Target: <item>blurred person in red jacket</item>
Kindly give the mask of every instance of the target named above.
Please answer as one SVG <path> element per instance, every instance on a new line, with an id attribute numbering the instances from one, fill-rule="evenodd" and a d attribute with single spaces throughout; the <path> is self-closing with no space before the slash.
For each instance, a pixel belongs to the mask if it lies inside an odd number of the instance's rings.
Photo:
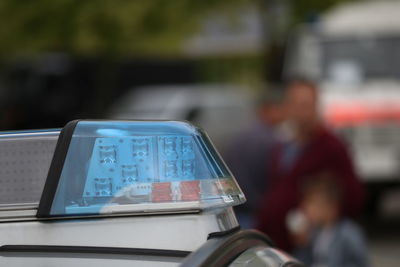
<path id="1" fill-rule="evenodd" d="M 296 80 L 288 83 L 286 95 L 286 104 L 287 125 L 292 135 L 291 139 L 281 143 L 275 147 L 272 158 L 270 171 L 271 179 L 269 186 L 260 206 L 257 217 L 257 228 L 270 236 L 280 248 L 290 251 L 292 247 L 285 221 L 288 212 L 297 206 L 300 200 L 299 188 L 304 178 L 313 173 L 324 170 L 332 171 L 337 173 L 337 182 L 343 193 L 343 204 L 339 211 L 345 216 L 354 217 L 361 211 L 364 195 L 363 187 L 355 172 L 352 161 L 346 147 L 343 142 L 324 126 L 320 119 L 318 109 L 318 89 L 312 82 L 301 80 Z"/>

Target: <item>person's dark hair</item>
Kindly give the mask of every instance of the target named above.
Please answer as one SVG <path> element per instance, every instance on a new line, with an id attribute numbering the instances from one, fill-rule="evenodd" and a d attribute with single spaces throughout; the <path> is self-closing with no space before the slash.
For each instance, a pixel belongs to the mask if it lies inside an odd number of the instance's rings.
<path id="1" fill-rule="evenodd" d="M 288 89 L 292 88 L 297 85 L 303 86 L 309 88 L 313 91 L 316 96 L 318 96 L 318 87 L 316 83 L 311 80 L 303 78 L 296 78 L 294 79 L 288 80 L 285 84 L 285 91 L 288 91 Z"/>
<path id="2" fill-rule="evenodd" d="M 261 108 L 270 105 L 278 105 L 284 102 L 284 90 L 282 86 L 277 84 L 272 84 L 274 85 L 269 85 L 264 87 L 262 91 L 258 96 L 256 101 L 257 107 Z"/>
<path id="3" fill-rule="evenodd" d="M 288 88 L 291 85 L 296 84 L 300 84 L 305 85 L 309 87 L 316 88 L 318 87 L 315 81 L 308 79 L 304 77 L 298 76 L 300 77 L 294 77 L 285 81 L 284 86 L 284 88 Z"/>
<path id="4" fill-rule="evenodd" d="M 301 185 L 300 190 L 302 197 L 304 198 L 311 194 L 316 193 L 322 194 L 328 199 L 332 201 L 338 202 L 342 202 L 342 192 L 341 188 L 339 184 L 338 178 L 335 173 L 328 171 L 323 171 L 307 177 Z"/>

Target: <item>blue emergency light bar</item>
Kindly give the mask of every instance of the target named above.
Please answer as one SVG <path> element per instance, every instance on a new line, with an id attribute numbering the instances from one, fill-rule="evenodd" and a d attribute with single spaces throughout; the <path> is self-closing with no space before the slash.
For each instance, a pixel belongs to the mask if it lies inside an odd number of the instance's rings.
<path id="1" fill-rule="evenodd" d="M 217 207 L 237 205 L 245 201 L 243 193 L 204 132 L 186 122 L 172 121 L 86 121 L 71 121 L 61 132 L 40 203 L 37 217 L 57 217 L 130 213 L 158 212 L 195 211 Z"/>

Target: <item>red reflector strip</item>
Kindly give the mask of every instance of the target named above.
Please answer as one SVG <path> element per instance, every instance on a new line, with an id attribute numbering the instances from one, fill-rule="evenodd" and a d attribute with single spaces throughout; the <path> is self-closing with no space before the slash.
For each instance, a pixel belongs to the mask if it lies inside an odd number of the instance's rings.
<path id="1" fill-rule="evenodd" d="M 200 198 L 200 185 L 198 180 L 193 180 L 195 181 L 183 181 L 180 183 L 181 199 L 185 201 L 192 201 L 199 200 Z"/>
<path id="2" fill-rule="evenodd" d="M 152 186 L 152 201 L 155 202 L 165 202 L 172 201 L 172 197 L 171 182 L 163 182 L 161 183 L 153 183 Z"/>

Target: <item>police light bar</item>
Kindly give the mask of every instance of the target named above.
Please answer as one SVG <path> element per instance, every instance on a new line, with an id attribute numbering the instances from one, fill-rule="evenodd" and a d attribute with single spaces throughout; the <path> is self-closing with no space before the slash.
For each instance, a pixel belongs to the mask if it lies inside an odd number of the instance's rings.
<path id="1" fill-rule="evenodd" d="M 61 132 L 40 203 L 37 215 L 40 218 L 116 214 L 149 213 L 194 211 L 241 204 L 245 201 L 243 193 L 204 132 L 187 122 L 171 121 L 89 121 L 83 120 L 68 123 Z"/>

